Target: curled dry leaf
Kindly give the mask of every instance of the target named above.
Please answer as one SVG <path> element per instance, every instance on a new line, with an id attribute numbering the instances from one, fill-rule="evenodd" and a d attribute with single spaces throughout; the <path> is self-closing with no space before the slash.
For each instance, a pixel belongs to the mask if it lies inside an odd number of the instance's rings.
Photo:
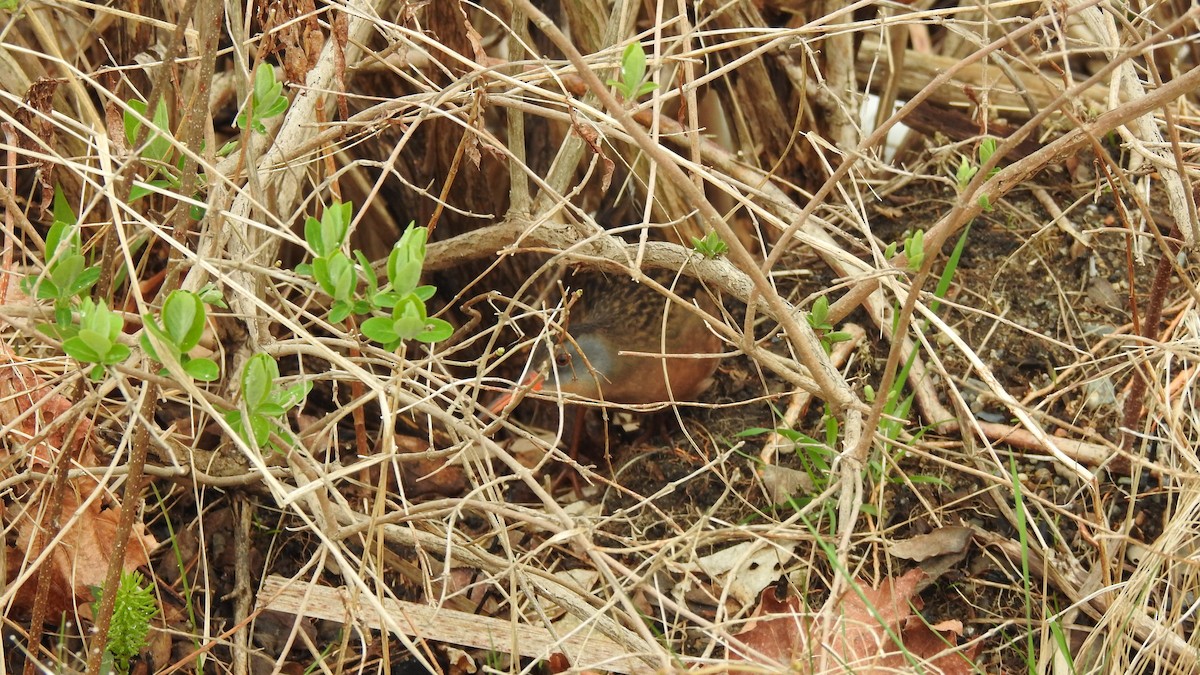
<path id="1" fill-rule="evenodd" d="M 925 534 L 915 536 L 905 540 L 890 542 L 887 548 L 889 553 L 896 557 L 920 562 L 936 556 L 963 552 L 972 538 L 972 529 L 965 527 L 942 527 Z"/>
<path id="2" fill-rule="evenodd" d="M 975 672 L 974 645 L 965 649 L 956 649 L 956 638 L 962 631 L 961 621 L 949 621 L 930 626 L 916 613 L 922 605 L 915 592 L 925 573 L 916 568 L 898 579 L 885 579 L 876 590 L 863 584 L 842 594 L 829 610 L 816 616 L 806 611 L 799 597 L 787 595 L 781 599 L 774 587 L 765 590 L 753 617 L 736 637 L 741 646 L 730 646 L 727 658 L 774 667 L 789 666 L 789 672 L 807 675 L 850 672 L 867 675 L 913 671 L 917 664 L 924 673 L 947 675 L 965 675 Z"/>
<path id="3" fill-rule="evenodd" d="M 91 600 L 90 587 L 102 584 L 112 555 L 121 506 L 111 494 L 88 500 L 104 486 L 87 476 L 69 479 L 61 496 L 60 526 L 42 522 L 49 510 L 50 489 L 30 491 L 27 501 L 10 501 L 4 505 L 6 519 L 16 530 L 16 548 L 5 551 L 7 578 L 11 580 L 25 573 L 28 565 L 57 537 L 54 550 L 45 564 L 53 576 L 49 608 L 52 614 L 72 610 Z M 67 454 L 66 469 L 98 465 L 92 449 L 96 442 L 90 420 L 80 411 L 71 411 L 72 402 L 54 391 L 29 367 L 14 365 L 0 371 L 0 423 L 11 429 L 9 447 L 23 447 L 25 453 L 15 458 L 0 449 L 0 465 L 49 473 L 62 452 Z M 127 544 L 124 565 L 128 571 L 145 564 L 158 542 L 137 522 Z M 15 605 L 24 609 L 32 605 L 37 577 L 32 574 L 15 593 Z M 66 424 L 50 425 L 57 420 L 67 420 Z"/>
<path id="4" fill-rule="evenodd" d="M 784 567 L 795 547 L 795 543 L 787 544 L 767 545 L 760 541 L 750 541 L 731 546 L 698 560 L 698 567 L 718 585 L 722 585 L 730 596 L 744 606 L 750 605 L 770 585 L 784 573 Z"/>

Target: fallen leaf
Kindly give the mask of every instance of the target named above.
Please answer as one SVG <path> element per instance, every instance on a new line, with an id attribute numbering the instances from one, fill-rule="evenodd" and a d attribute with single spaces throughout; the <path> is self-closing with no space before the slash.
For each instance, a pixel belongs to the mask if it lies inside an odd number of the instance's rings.
<path id="1" fill-rule="evenodd" d="M 759 541 L 751 541 L 728 547 L 698 560 L 698 567 L 716 583 L 723 586 L 729 595 L 743 606 L 750 605 L 770 585 L 780 577 L 795 545 L 767 545 Z"/>
<path id="2" fill-rule="evenodd" d="M 14 605 L 26 609 L 32 606 L 38 574 L 28 574 L 28 566 L 56 536 L 58 540 L 44 566 L 53 575 L 48 607 L 50 615 L 78 610 L 86 616 L 92 596 L 90 588 L 103 583 L 115 546 L 114 537 L 122 506 L 111 493 L 91 498 L 106 487 L 87 475 L 68 479 L 61 495 L 61 526 L 45 522 L 48 505 L 44 502 L 51 490 L 30 491 L 26 500 L 5 502 L 5 518 L 16 530 L 16 546 L 5 551 L 7 580 L 26 575 L 26 579 L 14 594 Z M 0 450 L 0 458 L 8 466 L 25 466 L 40 473 L 52 470 L 60 456 L 66 458 L 65 469 L 97 466 L 93 448 L 97 442 L 90 420 L 81 413 L 70 419 L 71 403 L 26 366 L 14 365 L 0 371 L 0 423 L 10 429 L 10 446 L 25 450 L 14 456 Z M 146 564 L 158 543 L 139 521 L 130 535 L 123 564 L 127 571 Z M 71 423 L 51 427 L 54 421 L 65 417 Z"/>
<path id="3" fill-rule="evenodd" d="M 963 649 L 956 649 L 956 638 L 963 631 L 960 621 L 946 621 L 930 627 L 917 613 L 922 606 L 915 590 L 925 576 L 923 570 L 915 569 L 899 578 L 885 580 L 875 589 L 864 584 L 846 591 L 826 611 L 815 617 L 806 612 L 798 596 L 779 598 L 779 589 L 773 587 L 764 591 L 752 618 L 736 637 L 742 647 L 731 646 L 727 652 L 728 658 L 776 668 L 786 665 L 792 672 L 804 675 L 851 672 L 857 675 L 882 675 L 886 673 L 909 672 L 918 666 L 925 674 L 964 675 L 975 672 L 974 659 L 976 645 Z"/>
<path id="4" fill-rule="evenodd" d="M 888 553 L 896 557 L 919 562 L 936 556 L 963 552 L 972 538 L 972 529 L 965 527 L 942 527 L 925 534 L 915 536 L 905 540 L 890 542 L 887 546 Z"/>

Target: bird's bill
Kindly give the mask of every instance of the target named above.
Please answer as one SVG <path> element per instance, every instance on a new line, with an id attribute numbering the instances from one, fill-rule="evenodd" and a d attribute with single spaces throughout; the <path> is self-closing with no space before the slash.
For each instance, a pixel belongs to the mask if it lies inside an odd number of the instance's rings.
<path id="1" fill-rule="evenodd" d="M 488 410 L 494 414 L 498 414 L 512 402 L 519 391 L 526 388 L 530 391 L 541 391 L 545 381 L 545 374 L 539 370 L 535 370 L 528 375 L 521 383 L 515 386 L 509 391 L 502 394 L 494 400 L 488 406 Z"/>

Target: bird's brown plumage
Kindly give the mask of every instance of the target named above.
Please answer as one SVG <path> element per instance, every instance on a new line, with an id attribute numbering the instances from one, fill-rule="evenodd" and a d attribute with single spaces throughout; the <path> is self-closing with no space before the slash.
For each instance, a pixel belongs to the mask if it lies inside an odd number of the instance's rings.
<path id="1" fill-rule="evenodd" d="M 627 405 L 695 400 L 709 382 L 717 364 L 720 342 L 700 317 L 647 286 L 620 276 L 578 272 L 567 280 L 567 287 L 581 290 L 581 297 L 573 304 L 565 321 L 567 333 L 544 359 L 540 371 L 542 389 Z M 658 275 L 655 279 L 688 302 L 695 300 L 698 306 L 713 315 L 716 305 L 698 283 L 684 277 L 673 283 L 672 277 Z"/>

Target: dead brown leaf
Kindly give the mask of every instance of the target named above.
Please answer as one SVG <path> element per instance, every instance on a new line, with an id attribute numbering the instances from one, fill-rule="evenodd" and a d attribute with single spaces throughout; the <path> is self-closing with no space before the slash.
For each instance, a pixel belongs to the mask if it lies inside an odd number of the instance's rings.
<path id="1" fill-rule="evenodd" d="M 920 562 L 933 557 L 953 553 L 960 553 L 964 551 L 972 536 L 972 529 L 965 527 L 942 527 L 925 534 L 915 536 L 905 540 L 890 542 L 887 547 L 889 554 L 901 558 Z"/>
<path id="2" fill-rule="evenodd" d="M 90 587 L 102 584 L 115 547 L 114 537 L 121 507 L 114 496 L 106 494 L 89 500 L 103 485 L 88 476 L 70 478 L 61 496 L 62 526 L 43 522 L 49 490 L 31 490 L 26 499 L 5 503 L 5 519 L 16 527 L 16 547 L 6 551 L 8 580 L 15 579 L 55 536 L 59 538 L 44 568 L 54 575 L 48 608 L 52 614 L 75 610 L 77 603 L 92 600 Z M 23 447 L 25 451 L 15 458 L 0 452 L 4 465 L 44 472 L 51 470 L 62 452 L 70 459 L 65 468 L 98 465 L 93 450 L 96 442 L 90 420 L 81 412 L 72 410 L 72 401 L 57 393 L 26 365 L 12 365 L 0 371 L 0 423 L 11 429 L 13 447 Z M 138 522 L 128 540 L 124 563 L 128 571 L 145 564 L 158 542 Z M 16 606 L 28 609 L 33 601 L 37 576 L 32 576 L 16 593 Z"/>
<path id="3" fill-rule="evenodd" d="M 777 588 L 764 590 L 754 616 L 737 638 L 746 649 L 730 649 L 727 657 L 771 667 L 788 664 L 791 672 L 806 674 L 853 672 L 860 675 L 870 675 L 911 671 L 918 665 L 926 673 L 957 675 L 975 672 L 973 661 L 975 648 L 956 649 L 956 638 L 962 631 L 961 622 L 953 621 L 930 626 L 916 613 L 923 606 L 915 591 L 925 574 L 916 568 L 898 579 L 885 579 L 877 588 L 861 587 L 844 592 L 827 612 L 815 617 L 805 611 L 800 599 L 794 596 L 779 598 Z"/>

